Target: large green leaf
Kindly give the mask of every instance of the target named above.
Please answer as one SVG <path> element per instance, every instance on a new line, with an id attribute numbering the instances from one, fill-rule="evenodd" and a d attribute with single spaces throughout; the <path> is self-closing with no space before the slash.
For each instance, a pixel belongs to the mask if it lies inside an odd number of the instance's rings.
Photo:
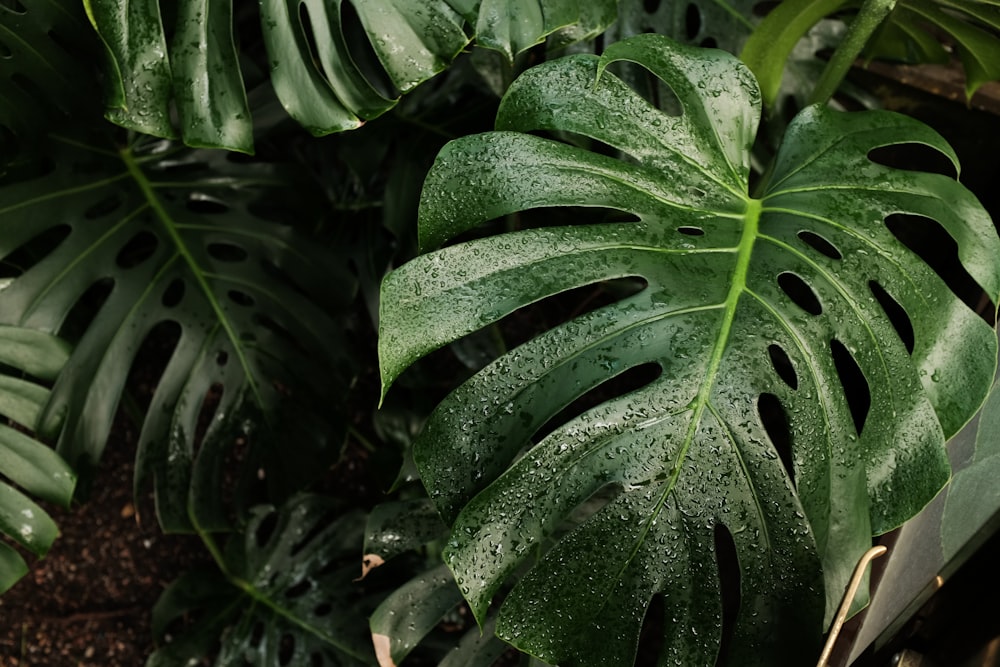
<path id="1" fill-rule="evenodd" d="M 0 325 L 0 362 L 5 370 L 0 376 L 0 415 L 21 427 L 16 429 L 10 425 L 0 424 L 0 532 L 37 556 L 44 556 L 58 534 L 57 526 L 48 514 L 34 502 L 6 481 L 11 481 L 38 498 L 65 506 L 69 506 L 77 476 L 51 448 L 26 434 L 25 429 L 33 430 L 49 397 L 49 391 L 44 384 L 53 381 L 70 355 L 68 346 L 58 338 L 39 332 Z M 0 594 L 10 588 L 27 570 L 27 565 L 19 553 L 4 542 L 0 542 Z"/>
<path id="2" fill-rule="evenodd" d="M 364 518 L 355 513 L 339 515 L 329 499 L 300 494 L 278 510 L 269 506 L 255 508 L 243 535 L 235 536 L 230 542 L 222 565 L 225 571 L 194 570 L 181 576 L 163 593 L 153 611 L 153 634 L 161 646 L 147 661 L 147 667 L 181 667 L 209 660 L 217 667 L 252 665 L 311 665 L 317 667 L 375 664 L 374 655 L 368 642 L 366 620 L 370 605 L 364 594 L 364 587 L 355 582 L 357 549 L 361 539 Z M 176 622 L 183 628 L 179 635 L 173 627 Z"/>
<path id="3" fill-rule="evenodd" d="M 955 240 L 965 267 L 993 298 L 1000 289 L 995 259 L 1000 246 L 988 216 L 969 191 L 947 176 L 891 169 L 868 159 L 872 149 L 903 143 L 922 144 L 957 162 L 949 146 L 928 127 L 890 112 L 843 114 L 810 106 L 792 122 L 760 196 L 748 195 L 749 155 L 759 117 L 760 95 L 750 71 L 728 54 L 679 46 L 657 36 L 645 35 L 611 45 L 602 57 L 574 56 L 531 69 L 510 88 L 497 117 L 497 132 L 459 139 L 443 149 L 426 182 L 421 208 L 421 243 L 427 249 L 495 217 L 537 207 L 596 206 L 632 213 L 638 221 L 536 229 L 466 242 L 418 258 L 389 275 L 383 285 L 379 347 L 384 389 L 416 358 L 546 296 L 599 281 L 631 276 L 646 280 L 644 291 L 556 326 L 500 358 L 450 395 L 433 414 L 414 448 L 423 483 L 453 530 L 444 555 L 474 613 L 481 620 L 495 592 L 583 501 L 612 492 L 604 507 L 548 550 L 519 582 L 501 607 L 497 635 L 549 663 L 629 665 L 642 620 L 653 597 L 663 598 L 663 656 L 687 665 L 713 665 L 723 636 L 719 570 L 738 566 L 739 582 L 726 584 L 741 610 L 727 632 L 727 664 L 798 665 L 814 658 L 825 614 L 828 619 L 854 564 L 875 534 L 898 526 L 930 500 L 950 475 L 942 444 L 977 410 L 991 383 L 997 350 L 994 334 L 890 228 L 886 219 L 902 213 L 937 221 Z M 632 368 L 651 364 L 660 368 L 660 377 L 568 420 L 535 444 L 531 437 L 573 400 Z M 663 114 L 604 69 L 617 60 L 637 61 L 665 82 L 677 97 L 680 115 Z M 622 152 L 621 160 L 527 133 L 553 130 L 583 135 Z M 870 410 L 853 418 L 846 389 L 870 393 Z M 885 312 L 902 312 L 912 331 L 912 352 L 904 342 L 906 325 Z M 851 366 L 861 372 L 861 388 L 847 382 Z"/>
<path id="4" fill-rule="evenodd" d="M 272 83 L 288 113 L 316 136 L 356 128 L 394 106 L 399 96 L 445 69 L 470 41 L 466 25 L 475 30 L 481 45 L 503 52 L 509 58 L 543 40 L 547 34 L 580 21 L 579 0 L 348 0 L 361 25 L 346 22 L 343 0 L 326 3 L 315 0 L 261 0 L 260 21 Z M 108 117 L 120 125 L 160 137 L 181 136 L 188 145 L 221 147 L 246 152 L 253 152 L 252 123 L 243 85 L 231 0 L 185 0 L 163 12 L 174 17 L 169 44 L 159 1 L 85 0 L 91 21 L 106 46 L 111 93 L 108 98 Z M 581 37 L 589 37 L 607 26 L 615 0 L 599 0 L 596 20 L 593 7 L 583 14 L 589 27 Z M 180 127 L 175 130 L 170 109 L 177 109 Z"/>
<path id="5" fill-rule="evenodd" d="M 119 148 L 109 143 L 52 137 L 48 166 L 31 178 L 0 188 L 1 254 L 17 275 L 0 294 L 0 321 L 52 333 L 63 332 L 80 339 L 39 420 L 40 433 L 59 438 L 59 452 L 76 467 L 97 466 L 134 361 L 141 349 L 154 349 L 165 362 L 144 418 L 137 458 L 136 484 L 153 477 L 161 523 L 167 530 L 190 529 L 192 520 L 207 530 L 227 527 L 223 476 L 242 490 L 235 498 L 246 500 L 244 491 L 262 475 L 279 498 L 319 475 L 336 454 L 343 431 L 339 411 L 350 376 L 343 324 L 334 317 L 353 298 L 354 284 L 340 259 L 286 223 L 316 225 L 322 200 L 296 170 L 263 163 L 245 164 L 229 160 L 223 152 L 182 149 L 157 140 Z"/>

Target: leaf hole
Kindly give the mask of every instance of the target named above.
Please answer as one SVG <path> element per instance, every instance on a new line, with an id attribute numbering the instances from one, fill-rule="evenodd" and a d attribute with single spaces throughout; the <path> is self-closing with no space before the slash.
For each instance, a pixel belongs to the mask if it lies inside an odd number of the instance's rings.
<path id="1" fill-rule="evenodd" d="M 314 608 L 312 612 L 314 616 L 322 618 L 330 614 L 333 610 L 333 606 L 329 602 L 324 602 Z"/>
<path id="2" fill-rule="evenodd" d="M 546 297 L 529 305 L 519 308 L 500 319 L 498 323 L 507 349 L 512 349 L 548 330 L 606 306 L 627 298 L 645 289 L 648 284 L 646 280 L 640 277 L 631 276 L 603 281 L 563 291 Z"/>
<path id="3" fill-rule="evenodd" d="M 262 622 L 257 622 L 253 626 L 249 640 L 249 646 L 258 647 L 263 639 L 265 627 Z"/>
<path id="4" fill-rule="evenodd" d="M 870 281 L 868 286 L 906 348 L 908 354 L 912 355 L 915 343 L 915 338 L 912 323 L 908 315 L 904 309 L 878 282 Z"/>
<path id="5" fill-rule="evenodd" d="M 636 664 L 660 664 L 654 658 L 662 653 L 664 644 L 666 613 L 664 597 L 662 593 L 657 593 L 652 596 L 645 612 L 639 633 L 637 655 L 640 659 Z M 643 656 L 648 656 L 648 660 L 644 662 L 640 661 Z"/>
<path id="6" fill-rule="evenodd" d="M 717 48 L 718 43 L 716 39 L 712 37 L 707 37 L 700 42 L 699 46 L 703 48 Z"/>
<path id="7" fill-rule="evenodd" d="M 714 528 L 714 547 L 716 563 L 718 570 L 722 603 L 722 624 L 719 649 L 715 665 L 723 665 L 731 663 L 728 659 L 735 634 L 742 599 L 742 588 L 739 556 L 733 536 L 728 527 L 722 524 L 716 524 Z"/>
<path id="8" fill-rule="evenodd" d="M 298 555 L 301 551 L 312 543 L 323 533 L 327 526 L 331 524 L 335 518 L 331 516 L 319 521 L 314 522 L 310 529 L 301 537 L 297 539 L 290 552 L 292 556 Z"/>
<path id="9" fill-rule="evenodd" d="M 861 369 L 852 355 L 840 341 L 832 339 L 830 343 L 831 352 L 837 373 L 847 401 L 857 434 L 861 434 L 869 412 L 871 403 L 870 387 Z"/>
<path id="10" fill-rule="evenodd" d="M 310 663 L 311 667 L 324 667 L 325 661 L 323 657 L 320 653 L 315 652 L 310 655 Z"/>
<path id="11" fill-rule="evenodd" d="M 194 194 L 186 202 L 185 207 L 191 212 L 204 215 L 219 215 L 230 211 L 230 206 L 220 200 L 201 194 Z"/>
<path id="12" fill-rule="evenodd" d="M 773 344 L 768 347 L 768 353 L 772 366 L 784 383 L 793 390 L 797 390 L 798 386 L 798 379 L 793 364 L 784 349 L 776 344 Z"/>
<path id="13" fill-rule="evenodd" d="M 763 427 L 770 441 L 774 447 L 789 478 L 794 484 L 795 480 L 794 463 L 792 453 L 792 440 L 786 411 L 776 395 L 768 393 L 762 393 L 758 399 L 758 413 Z"/>
<path id="14" fill-rule="evenodd" d="M 246 307 L 252 307 L 255 303 L 255 299 L 244 292 L 237 290 L 229 290 L 227 294 L 228 298 L 239 306 Z"/>
<path id="15" fill-rule="evenodd" d="M 303 579 L 293 586 L 287 589 L 284 594 L 284 597 L 289 600 L 301 597 L 307 594 L 313 587 L 312 582 L 308 579 Z"/>
<path id="16" fill-rule="evenodd" d="M 59 329 L 59 336 L 72 343 L 78 343 L 112 293 L 115 283 L 112 278 L 103 278 L 90 285 L 74 304 L 64 319 Z"/>
<path id="17" fill-rule="evenodd" d="M 70 235 L 72 228 L 68 225 L 59 225 L 48 229 L 32 238 L 5 256 L 0 263 L 0 278 L 15 277 L 20 276 L 58 248 L 63 241 Z M 0 238 L 0 252 L 2 252 L 4 240 Z"/>
<path id="18" fill-rule="evenodd" d="M 687 226 L 677 227 L 677 231 L 682 234 L 690 236 L 702 236 L 705 234 L 704 230 L 698 227 Z"/>
<path id="19" fill-rule="evenodd" d="M 147 411 L 152 401 L 152 397 L 165 370 L 181 338 L 182 328 L 177 322 L 167 320 L 157 324 L 149 330 L 135 354 L 127 385 L 133 390 L 131 395 L 138 407 L 143 411 Z"/>
<path id="20" fill-rule="evenodd" d="M 224 386 L 217 382 L 211 385 L 204 394 L 195 427 L 192 443 L 192 457 L 199 451 L 213 425 L 218 421 L 216 417 L 218 408 L 221 403 L 224 392 Z"/>
<path id="21" fill-rule="evenodd" d="M 291 664 L 294 657 L 296 644 L 295 639 L 289 632 L 282 635 L 279 645 L 278 656 L 278 664 L 283 666 Z"/>
<path id="22" fill-rule="evenodd" d="M 890 232 L 905 246 L 920 257 L 945 283 L 954 294 L 958 298 L 990 324 L 994 324 L 994 305 L 989 297 L 966 270 L 958 256 L 958 245 L 948 232 L 937 221 L 921 216 L 901 214 L 893 214 L 886 218 L 885 223 Z"/>
<path id="23" fill-rule="evenodd" d="M 806 312 L 814 316 L 819 316 L 822 312 L 822 307 L 818 298 L 809 285 L 796 274 L 786 272 L 779 275 L 777 281 L 779 286 L 794 303 Z"/>
<path id="24" fill-rule="evenodd" d="M 14 159 L 20 148 L 20 143 L 15 133 L 12 129 L 5 125 L 0 124 L 0 164 L 9 165 Z M 0 174 L 0 184 L 6 180 L 7 172 Z"/>
<path id="25" fill-rule="evenodd" d="M 683 108 L 678 97 L 666 82 L 646 68 L 636 63 L 628 61 L 620 61 L 610 65 L 609 70 L 625 83 L 636 93 L 652 106 L 668 116 L 680 116 L 683 112 Z"/>
<path id="26" fill-rule="evenodd" d="M 182 300 L 186 292 L 186 285 L 183 279 L 179 278 L 174 278 L 164 291 L 161 300 L 161 304 L 167 308 L 172 308 L 178 305 Z"/>
<path id="27" fill-rule="evenodd" d="M 229 356 L 227 352 L 223 350 L 217 351 L 215 362 L 220 367 L 225 367 L 228 362 Z"/>
<path id="28" fill-rule="evenodd" d="M 216 242 L 217 243 L 210 243 L 207 247 L 208 254 L 213 258 L 220 261 L 230 263 L 236 263 L 245 261 L 249 255 L 245 249 L 233 244 Z"/>
<path id="29" fill-rule="evenodd" d="M 693 41 L 701 31 L 702 27 L 702 21 L 701 12 L 697 5 L 693 3 L 688 3 L 685 12 L 685 36 L 688 41 Z"/>
<path id="30" fill-rule="evenodd" d="M 638 390 L 656 381 L 662 373 L 662 368 L 657 362 L 647 362 L 624 370 L 584 392 L 563 409 L 551 417 L 535 434 L 534 438 L 536 443 L 560 427 L 589 410 L 609 400 Z M 614 364 L 616 360 L 608 360 L 607 364 Z"/>
<path id="31" fill-rule="evenodd" d="M 643 7 L 646 13 L 652 14 L 656 13 L 659 9 L 661 4 L 661 0 L 643 0 Z"/>
<path id="32" fill-rule="evenodd" d="M 157 237 L 149 231 L 142 231 L 131 238 L 121 249 L 116 257 L 116 265 L 123 269 L 130 269 L 140 265 L 154 255 L 159 244 Z"/>
<path id="33" fill-rule="evenodd" d="M 329 82 L 329 80 L 322 68 L 322 62 L 319 56 L 319 51 L 307 3 L 299 3 L 299 19 L 300 33 L 305 42 L 306 50 L 309 54 L 308 61 L 320 75 Z"/>
<path id="34" fill-rule="evenodd" d="M 14 14 L 25 14 L 27 10 L 23 4 L 18 0 L 0 0 L 0 7 Z"/>
<path id="35" fill-rule="evenodd" d="M 117 194 L 113 194 L 89 206 L 84 212 L 84 217 L 89 220 L 93 220 L 108 215 L 121 207 L 122 203 L 121 198 Z"/>
<path id="36" fill-rule="evenodd" d="M 837 248 L 825 238 L 811 231 L 803 230 L 798 233 L 798 237 L 807 245 L 827 257 L 836 260 L 841 260 L 843 256 Z"/>
<path id="37" fill-rule="evenodd" d="M 613 502 L 625 491 L 619 482 L 614 482 L 603 485 L 573 509 L 568 518 L 564 527 L 568 530 L 581 525 Z"/>
<path id="38" fill-rule="evenodd" d="M 254 540 L 259 548 L 265 548 L 277 529 L 278 521 L 277 513 L 271 510 L 259 523 L 254 532 Z"/>
<path id="39" fill-rule="evenodd" d="M 912 143 L 903 143 L 878 147 L 870 150 L 867 157 L 871 162 L 894 169 L 934 173 L 955 178 L 957 174 L 954 165 L 945 155 L 936 149 L 924 144 Z"/>
<path id="40" fill-rule="evenodd" d="M 352 2 L 340 2 L 342 31 L 348 51 L 363 76 L 375 89 L 379 94 L 388 99 L 397 98 L 400 94 L 381 63 L 381 59 L 376 52 L 365 28 Z"/>

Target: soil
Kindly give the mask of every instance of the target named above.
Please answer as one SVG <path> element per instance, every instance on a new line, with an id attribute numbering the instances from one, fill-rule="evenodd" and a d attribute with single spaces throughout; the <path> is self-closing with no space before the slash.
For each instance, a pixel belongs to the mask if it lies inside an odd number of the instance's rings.
<path id="1" fill-rule="evenodd" d="M 199 538 L 187 535 L 163 535 L 154 518 L 151 492 L 139 499 L 137 508 L 132 495 L 132 476 L 136 434 L 131 425 L 119 422 L 109 443 L 89 499 L 69 509 L 44 506 L 60 527 L 62 533 L 45 559 L 29 561 L 30 573 L 0 598 L 0 664 L 4 667 L 139 667 L 154 649 L 149 615 L 161 592 L 176 576 L 196 563 L 209 560 Z"/>

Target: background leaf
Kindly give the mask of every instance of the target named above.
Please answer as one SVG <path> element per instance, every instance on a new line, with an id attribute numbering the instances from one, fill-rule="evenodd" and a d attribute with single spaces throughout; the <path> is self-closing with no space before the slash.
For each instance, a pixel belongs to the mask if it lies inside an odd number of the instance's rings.
<path id="1" fill-rule="evenodd" d="M 577 34 L 564 33 L 563 41 L 596 36 L 613 18 L 614 0 L 589 3 L 581 14 L 579 0 L 419 0 L 354 0 L 325 3 L 314 0 L 265 0 L 260 3 L 259 21 L 266 55 L 236 42 L 252 43 L 249 21 L 234 21 L 232 1 L 184 0 L 175 7 L 154 1 L 86 0 L 88 14 L 108 53 L 108 119 L 125 127 L 164 138 L 179 136 L 190 146 L 223 148 L 253 153 L 252 123 L 244 89 L 240 58 L 264 58 L 276 93 L 289 114 L 316 136 L 353 129 L 391 109 L 401 96 L 448 67 L 476 33 L 480 45 L 503 52 L 509 60 L 556 31 L 583 21 Z M 170 121 L 173 108 L 179 116 L 179 129 Z"/>
<path id="2" fill-rule="evenodd" d="M 6 326 L 0 326 L 0 405 L 0 414 L 10 423 L 0 424 L 0 532 L 36 556 L 45 556 L 59 532 L 50 515 L 12 484 L 17 485 L 33 496 L 64 506 L 69 506 L 77 476 L 52 449 L 27 433 L 37 428 L 38 418 L 49 397 L 48 385 L 56 376 L 70 355 L 68 346 L 56 337 L 38 332 Z M 0 595 L 7 590 L 28 571 L 26 563 L 16 549 L 0 541 Z"/>
<path id="3" fill-rule="evenodd" d="M 564 537 L 521 578 L 500 609 L 498 636 L 550 663 L 629 664 L 651 598 L 664 599 L 664 655 L 687 664 L 713 664 L 725 631 L 729 648 L 722 664 L 798 664 L 818 653 L 826 589 L 828 619 L 870 534 L 889 530 L 922 508 L 949 478 L 942 445 L 978 408 L 993 377 L 994 334 L 892 231 L 887 219 L 903 212 L 937 221 L 955 238 L 965 267 L 993 297 L 1000 289 L 994 258 L 1000 247 L 990 220 L 971 194 L 949 177 L 887 169 L 867 156 L 877 147 L 910 142 L 932 147 L 955 163 L 953 151 L 932 130 L 902 116 L 875 112 L 845 115 L 810 107 L 793 121 L 759 199 L 748 194 L 749 157 L 759 113 L 759 92 L 748 70 L 727 54 L 680 47 L 654 35 L 611 44 L 601 59 L 576 55 L 531 69 L 510 88 L 498 113 L 497 132 L 460 139 L 445 147 L 428 177 L 421 206 L 421 247 L 433 247 L 488 220 L 531 208 L 569 205 L 613 208 L 638 218 L 633 222 L 533 229 L 459 244 L 414 260 L 384 282 L 379 346 L 384 388 L 415 358 L 542 298 L 593 282 L 631 276 L 646 280 L 646 290 L 562 324 L 507 353 L 449 396 L 437 409 L 414 447 L 422 481 L 453 530 L 444 557 L 479 620 L 499 588 L 581 504 L 596 493 L 605 505 Z M 564 422 L 535 444 L 531 437 L 571 402 L 619 374 L 654 363 L 660 377 Z M 673 89 L 680 115 L 663 114 L 604 69 L 620 59 L 640 63 Z M 587 137 L 628 158 L 619 159 L 525 133 L 552 131 Z M 738 586 L 741 613 L 730 628 L 722 628 L 720 589 Z M 914 332 L 911 351 L 888 314 L 894 303 L 905 312 Z M 850 399 L 852 367 L 871 398 L 868 410 Z"/>
<path id="4" fill-rule="evenodd" d="M 33 2 L 0 4 L 0 166 L 5 167 L 18 151 L 30 148 L 36 136 L 45 134 L 49 123 L 78 114 L 86 114 L 99 109 L 99 95 L 91 83 L 93 79 L 92 65 L 96 44 L 80 3 L 75 0 L 37 0 Z"/>
<path id="5" fill-rule="evenodd" d="M 153 632 L 160 643 L 174 624 L 180 622 L 182 630 L 150 657 L 146 667 L 174 667 L 209 659 L 216 667 L 251 664 L 268 665 L 280 664 L 330 666 L 374 664 L 374 656 L 367 644 L 365 620 L 369 608 L 363 587 L 353 582 L 363 522 L 357 513 L 342 514 L 327 498 L 300 494 L 278 510 L 271 507 L 256 507 L 244 533 L 231 539 L 224 563 L 224 572 L 197 570 L 186 573 L 164 592 L 153 611 Z"/>
<path id="6" fill-rule="evenodd" d="M 264 163 L 237 164 L 220 152 L 191 151 L 153 140 L 117 150 L 112 144 L 57 137 L 51 141 L 51 170 L 0 189 L 0 209 L 5 231 L 0 252 L 16 278 L 0 295 L 2 320 L 79 340 L 40 420 L 40 432 L 59 437 L 59 450 L 75 467 L 97 467 L 134 359 L 153 344 L 167 361 L 145 414 L 137 458 L 136 482 L 153 477 L 160 523 L 168 530 L 192 529 L 191 520 L 210 530 L 226 528 L 233 509 L 222 506 L 223 489 L 235 485 L 243 502 L 252 502 L 250 491 L 263 475 L 273 497 L 280 499 L 320 475 L 336 455 L 343 430 L 339 408 L 351 376 L 345 326 L 333 318 L 353 297 L 355 286 L 342 261 L 284 221 L 319 223 L 318 195 L 295 171 Z M 286 438 L 296 441 L 295 449 L 285 449 Z"/>

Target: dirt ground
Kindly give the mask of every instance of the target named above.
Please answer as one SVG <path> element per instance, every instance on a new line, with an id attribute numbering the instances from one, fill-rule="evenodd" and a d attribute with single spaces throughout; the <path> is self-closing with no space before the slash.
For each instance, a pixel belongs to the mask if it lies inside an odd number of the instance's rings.
<path id="1" fill-rule="evenodd" d="M 29 562 L 31 572 L 0 598 L 0 667 L 141 667 L 153 648 L 150 624 L 150 610 L 162 591 L 175 577 L 195 563 L 209 560 L 198 538 L 190 536 L 163 535 L 156 524 L 151 497 L 142 498 L 137 512 L 131 493 L 135 434 L 129 426 L 120 426 L 109 443 L 90 499 L 68 510 L 45 506 L 61 528 L 61 535 L 45 559 Z"/>

